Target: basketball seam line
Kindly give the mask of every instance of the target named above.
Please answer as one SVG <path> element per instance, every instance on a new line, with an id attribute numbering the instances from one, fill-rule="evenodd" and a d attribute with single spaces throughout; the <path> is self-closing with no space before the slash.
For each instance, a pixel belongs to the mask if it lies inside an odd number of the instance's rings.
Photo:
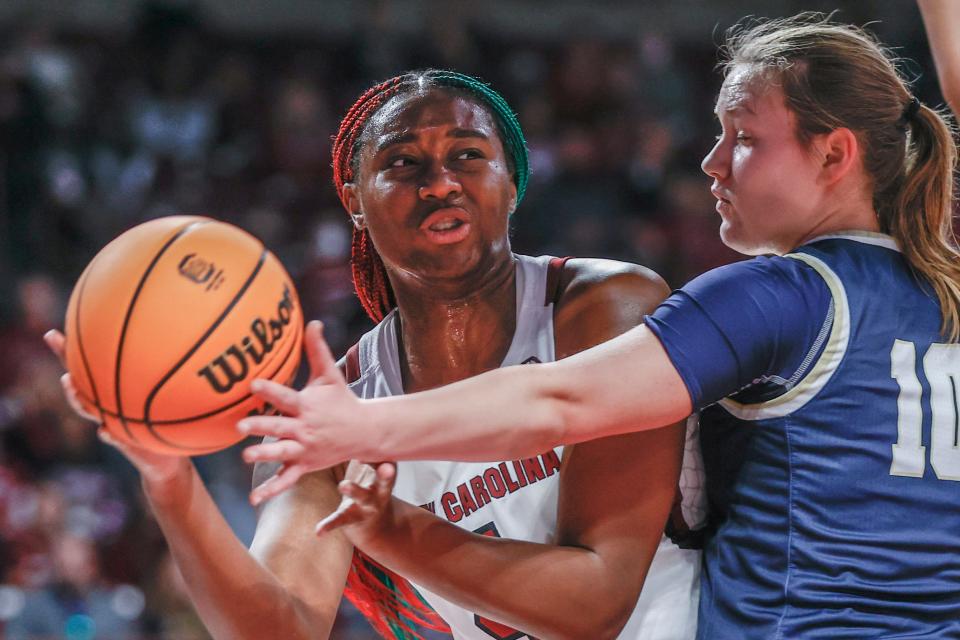
<path id="1" fill-rule="evenodd" d="M 144 425 L 157 440 L 172 448 L 179 449 L 186 451 L 205 452 L 210 450 L 210 446 L 193 446 L 170 442 L 164 437 L 158 434 L 155 430 L 154 426 L 156 423 L 144 421 Z M 274 375 L 283 367 L 293 354 L 297 352 L 296 345 L 296 341 L 291 343 L 291 348 L 275 371 Z M 240 403 L 236 402 L 227 407 L 221 409 L 222 412 Z M 253 396 L 252 392 L 246 396 L 243 400 Z M 238 437 L 237 441 L 242 440 L 242 437 Z"/>
<path id="2" fill-rule="evenodd" d="M 94 397 L 92 402 L 97 408 L 100 414 L 100 423 L 104 424 L 104 411 L 100 404 L 99 397 L 96 386 L 83 345 L 82 336 L 80 329 L 81 306 L 83 294 L 92 269 L 92 263 L 88 270 L 83 274 L 77 296 L 76 310 L 74 321 L 77 343 L 84 369 Z M 80 391 L 75 389 L 76 395 L 81 396 Z"/>
<path id="3" fill-rule="evenodd" d="M 149 276 L 163 255 L 173 244 L 193 227 L 207 224 L 207 221 L 194 221 L 187 223 L 173 234 L 160 249 L 154 257 L 141 277 L 128 306 L 125 316 L 119 339 L 115 364 L 115 380 L 114 380 L 117 410 L 120 422 L 128 436 L 135 441 L 139 440 L 132 433 L 124 420 L 121 395 L 121 370 L 122 356 L 126 333 L 137 300 Z"/>
<path id="4" fill-rule="evenodd" d="M 252 397 L 253 393 L 248 393 L 241 398 L 228 404 L 202 414 L 171 420 L 150 420 L 150 424 L 160 427 L 179 425 L 211 417 L 234 407 Z M 264 377 L 271 379 L 277 374 L 296 352 L 297 335 L 302 333 L 299 325 L 290 344 L 290 349 L 282 358 L 274 371 Z M 122 416 L 126 421 L 135 424 L 146 424 L 147 421 L 142 418 L 136 418 L 128 416 Z M 119 414 L 108 410 L 98 405 L 97 408 L 105 415 L 115 418 L 120 418 Z M 78 393 L 84 400 L 91 401 L 85 395 Z"/>
<path id="5" fill-rule="evenodd" d="M 150 409 L 154 399 L 161 388 L 191 357 L 223 321 L 244 295 L 261 271 L 268 254 L 267 248 L 262 248 L 257 264 L 243 285 L 220 315 L 188 351 L 158 382 L 148 395 L 144 403 L 143 414 L 144 424 L 153 436 L 162 442 L 171 446 L 178 446 L 167 442 L 155 432 L 149 417 Z M 118 406 L 118 412 L 122 408 Z"/>
<path id="6" fill-rule="evenodd" d="M 166 373 L 160 379 L 148 395 L 144 403 L 143 417 L 145 423 L 149 423 L 149 410 L 157 393 L 165 385 L 202 345 L 222 322 L 243 296 L 256 278 L 265 262 L 267 251 L 263 249 L 257 263 L 245 282 L 219 316 L 178 362 Z"/>

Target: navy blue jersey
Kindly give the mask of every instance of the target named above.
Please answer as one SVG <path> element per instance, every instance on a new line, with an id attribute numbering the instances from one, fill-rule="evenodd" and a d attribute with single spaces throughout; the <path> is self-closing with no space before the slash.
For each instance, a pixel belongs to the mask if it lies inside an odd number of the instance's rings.
<path id="1" fill-rule="evenodd" d="M 803 353 L 801 376 L 772 395 L 767 385 L 750 385 L 702 411 L 701 434 L 716 528 L 705 550 L 699 629 L 700 638 L 960 638 L 960 448 L 958 444 L 958 386 L 960 382 L 960 344 L 945 344 L 940 335 L 941 310 L 929 287 L 920 284 L 888 235 L 862 234 L 817 239 L 788 257 L 814 269 L 828 288 L 833 303 L 825 317 L 810 317 L 799 344 L 753 346 L 763 353 Z M 702 310 L 724 335 L 748 334 L 753 342 L 791 341 L 777 332 L 743 324 L 741 314 L 723 313 L 723 304 Z M 680 372 L 690 388 L 693 377 L 698 388 L 738 390 L 743 384 L 727 371 L 706 366 Z M 699 338 L 684 339 L 659 327 L 656 331 L 677 367 Z M 740 372 L 741 378 L 757 381 L 784 375 L 761 367 L 783 366 L 784 356 L 770 365 L 748 355 L 741 360 L 759 368 Z M 739 282 L 749 296 L 752 281 Z"/>
<path id="2" fill-rule="evenodd" d="M 775 397 L 795 386 L 814 361 L 826 339 L 832 323 L 833 303 L 829 288 L 814 268 L 798 260 L 775 256 L 734 263 L 707 272 L 693 280 L 665 300 L 645 322 L 668 348 L 669 355 L 688 388 L 695 409 L 700 409 L 736 392 L 749 393 L 754 402 L 761 397 Z"/>

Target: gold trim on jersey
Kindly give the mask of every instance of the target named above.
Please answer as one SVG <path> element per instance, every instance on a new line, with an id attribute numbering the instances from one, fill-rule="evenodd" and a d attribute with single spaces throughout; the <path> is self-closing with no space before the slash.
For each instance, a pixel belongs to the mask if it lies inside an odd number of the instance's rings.
<path id="1" fill-rule="evenodd" d="M 816 237 L 804 243 L 805 246 L 821 240 L 834 239 L 845 239 L 882 247 L 901 252 L 899 242 L 891 235 L 882 233 L 863 230 L 845 230 Z"/>
<path id="2" fill-rule="evenodd" d="M 826 282 L 834 301 L 834 317 L 829 339 L 815 365 L 795 386 L 781 396 L 765 402 L 750 404 L 743 404 L 729 398 L 720 399 L 719 404 L 730 413 L 739 419 L 752 421 L 786 416 L 801 408 L 821 391 L 838 367 L 844 356 L 849 342 L 850 316 L 848 301 L 843 284 L 834 271 L 819 259 L 807 254 L 794 253 L 782 256 L 802 261 L 811 266 Z"/>

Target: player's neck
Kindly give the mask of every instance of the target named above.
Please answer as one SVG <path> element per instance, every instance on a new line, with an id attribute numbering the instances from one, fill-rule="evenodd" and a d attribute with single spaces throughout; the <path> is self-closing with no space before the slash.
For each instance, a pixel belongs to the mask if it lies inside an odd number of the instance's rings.
<path id="1" fill-rule="evenodd" d="M 839 207 L 810 228 L 793 246 L 786 249 L 790 250 L 815 238 L 825 235 L 853 231 L 881 232 L 877 214 L 871 203 L 852 203 L 852 206 Z"/>
<path id="2" fill-rule="evenodd" d="M 414 296 L 398 293 L 400 363 L 405 392 L 412 392 L 446 384 L 499 367 L 512 341 L 516 323 L 516 263 L 512 258 L 508 261 L 499 263 L 471 288 L 456 295 L 432 295 Z"/>

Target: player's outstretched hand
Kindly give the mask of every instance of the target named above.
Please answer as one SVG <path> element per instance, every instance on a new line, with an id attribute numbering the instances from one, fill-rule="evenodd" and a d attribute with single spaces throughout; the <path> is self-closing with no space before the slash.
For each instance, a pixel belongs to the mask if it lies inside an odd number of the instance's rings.
<path id="1" fill-rule="evenodd" d="M 78 415 L 99 425 L 98 434 L 101 440 L 121 451 L 140 472 L 145 482 L 156 486 L 175 479 L 179 474 L 189 471 L 190 463 L 188 458 L 161 454 L 120 442 L 110 436 L 109 432 L 101 425 L 98 417 L 93 413 L 93 409 L 84 405 L 77 392 L 69 373 L 64 373 L 60 380 L 68 403 Z M 57 330 L 50 330 L 44 336 L 45 342 L 65 367 L 65 336 Z"/>
<path id="2" fill-rule="evenodd" d="M 354 544 L 361 545 L 365 538 L 374 534 L 383 523 L 389 521 L 392 502 L 392 492 L 396 479 L 396 464 L 388 462 L 378 463 L 372 465 L 354 460 L 349 463 L 344 478 L 339 485 L 339 491 L 344 497 L 336 510 L 317 524 L 316 531 L 318 535 L 342 528 Z"/>
<path id="3" fill-rule="evenodd" d="M 359 413 L 359 401 L 349 389 L 322 335 L 322 323 L 314 320 L 307 325 L 304 341 L 310 372 L 309 383 L 300 391 L 271 381 L 259 379 L 251 382 L 251 391 L 284 414 L 279 416 L 258 416 L 245 418 L 237 424 L 241 433 L 276 437 L 275 441 L 265 442 L 245 448 L 243 455 L 247 462 L 278 462 L 283 464 L 278 472 L 251 492 L 250 501 L 255 505 L 292 487 L 303 474 L 336 465 L 349 459 L 359 452 L 350 450 L 350 442 L 357 443 L 359 436 L 350 429 L 356 426 Z"/>

